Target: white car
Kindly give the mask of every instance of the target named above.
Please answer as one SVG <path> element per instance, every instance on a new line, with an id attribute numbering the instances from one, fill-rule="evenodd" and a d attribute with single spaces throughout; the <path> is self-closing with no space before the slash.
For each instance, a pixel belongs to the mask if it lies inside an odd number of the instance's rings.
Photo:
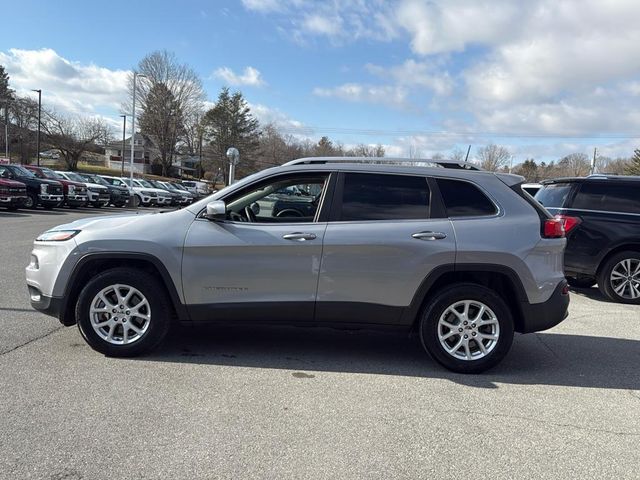
<path id="1" fill-rule="evenodd" d="M 87 186 L 88 204 L 92 205 L 97 208 L 109 205 L 111 198 L 111 196 L 108 188 L 102 185 L 85 181 L 86 179 L 74 172 L 64 171 L 56 171 L 56 173 L 67 180 L 82 183 Z"/>
<path id="2" fill-rule="evenodd" d="M 208 184 L 204 182 L 198 181 L 182 181 L 181 183 L 184 188 L 191 193 L 192 193 L 198 197 L 209 195 L 211 193 Z"/>
<path id="3" fill-rule="evenodd" d="M 135 190 L 136 187 L 148 193 L 155 194 L 156 204 L 162 206 L 169 206 L 172 201 L 172 197 L 170 193 L 165 190 L 157 188 L 153 186 L 149 183 L 143 179 L 133 179 L 133 185 L 131 185 Z M 130 179 L 128 178 L 122 178 L 129 186 L 130 184 Z M 142 205 L 146 204 L 143 200 Z"/>

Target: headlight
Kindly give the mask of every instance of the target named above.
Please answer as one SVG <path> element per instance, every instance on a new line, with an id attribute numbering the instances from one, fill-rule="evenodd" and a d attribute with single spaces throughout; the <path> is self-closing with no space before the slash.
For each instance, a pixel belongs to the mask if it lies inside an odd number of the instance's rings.
<path id="1" fill-rule="evenodd" d="M 77 235 L 81 230 L 53 230 L 45 232 L 36 238 L 36 241 L 65 241 L 70 239 Z"/>
<path id="2" fill-rule="evenodd" d="M 40 190 L 42 194 L 46 194 L 48 189 L 48 185 L 44 183 L 43 182 L 40 186 Z"/>
<path id="3" fill-rule="evenodd" d="M 5 194 L 5 195 L 9 193 L 9 189 L 4 187 L 0 187 L 0 194 Z"/>
<path id="4" fill-rule="evenodd" d="M 98 193 L 102 190 L 96 187 L 88 187 L 88 190 L 92 191 L 90 192 Z"/>

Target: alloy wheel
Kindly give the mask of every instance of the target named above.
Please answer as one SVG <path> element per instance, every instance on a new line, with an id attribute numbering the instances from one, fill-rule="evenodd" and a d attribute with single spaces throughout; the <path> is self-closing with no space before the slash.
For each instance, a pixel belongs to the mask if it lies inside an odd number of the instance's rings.
<path id="1" fill-rule="evenodd" d="M 615 265 L 612 270 L 610 276 L 610 283 L 613 290 L 619 297 L 629 300 L 635 300 L 640 298 L 640 259 L 634 258 L 628 258 L 622 260 Z"/>
<path id="2" fill-rule="evenodd" d="M 95 295 L 90 305 L 90 322 L 95 332 L 106 342 L 117 345 L 127 345 L 137 341 L 144 336 L 149 327 L 151 319 L 151 311 L 149 303 L 145 296 L 136 288 L 123 284 L 115 284 L 104 288 Z"/>
<path id="3" fill-rule="evenodd" d="M 450 305 L 441 315 L 438 322 L 437 333 L 440 344 L 448 354 L 457 359 L 469 361 L 481 359 L 490 354 L 497 345 L 500 333 L 499 323 L 496 315 L 488 306 L 481 302 L 474 300 L 463 300 Z"/>

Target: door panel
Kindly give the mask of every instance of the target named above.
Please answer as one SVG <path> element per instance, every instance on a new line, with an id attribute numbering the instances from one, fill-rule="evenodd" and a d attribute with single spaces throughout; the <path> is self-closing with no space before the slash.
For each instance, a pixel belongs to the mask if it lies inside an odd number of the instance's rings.
<path id="1" fill-rule="evenodd" d="M 312 321 L 322 249 L 322 243 L 327 223 L 256 224 L 237 222 L 212 222 L 202 218 L 193 222 L 185 240 L 182 272 L 185 298 L 194 320 L 215 320 L 224 315 L 229 315 L 228 320 L 298 320 L 302 322 Z M 278 308 L 283 310 L 279 315 Z"/>
<path id="2" fill-rule="evenodd" d="M 372 323 L 393 324 L 399 321 L 403 308 L 409 306 L 415 293 L 425 277 L 437 266 L 454 263 L 456 246 L 455 235 L 451 222 L 447 219 L 382 221 L 374 222 L 342 222 L 330 223 L 325 231 L 322 265 L 320 273 L 316 311 L 316 318 L 320 321 L 334 321 L 338 320 L 350 323 Z"/>

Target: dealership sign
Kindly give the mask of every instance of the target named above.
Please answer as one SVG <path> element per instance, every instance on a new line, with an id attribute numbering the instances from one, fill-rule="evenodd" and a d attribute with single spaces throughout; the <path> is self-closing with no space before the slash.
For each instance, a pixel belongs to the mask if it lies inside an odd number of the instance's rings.
<path id="1" fill-rule="evenodd" d="M 0 164 L 11 164 L 10 159 L 6 158 L 4 158 L 0 157 Z"/>

